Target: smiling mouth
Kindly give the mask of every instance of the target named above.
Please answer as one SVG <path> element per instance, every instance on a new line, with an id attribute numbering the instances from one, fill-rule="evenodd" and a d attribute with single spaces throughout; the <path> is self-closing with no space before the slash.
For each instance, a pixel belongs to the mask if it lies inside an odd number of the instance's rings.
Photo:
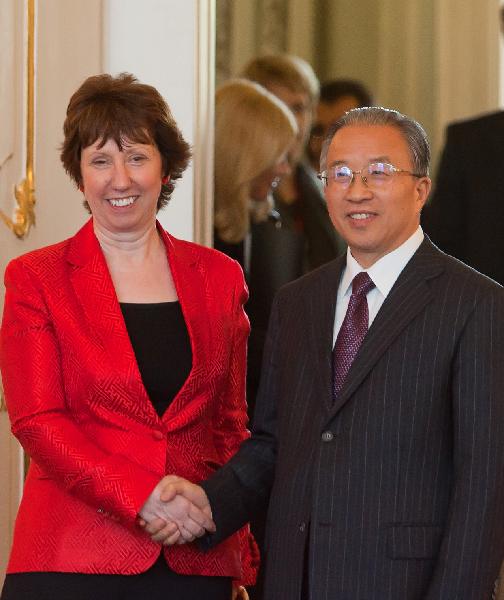
<path id="1" fill-rule="evenodd" d="M 124 207 L 132 205 L 138 198 L 138 196 L 129 196 L 131 197 L 119 198 L 111 198 L 107 199 L 110 204 L 114 207 Z"/>
<path id="2" fill-rule="evenodd" d="M 367 213 L 364 212 L 360 213 L 353 213 L 348 215 L 351 219 L 358 220 L 364 220 L 371 217 L 376 216 L 372 213 Z"/>

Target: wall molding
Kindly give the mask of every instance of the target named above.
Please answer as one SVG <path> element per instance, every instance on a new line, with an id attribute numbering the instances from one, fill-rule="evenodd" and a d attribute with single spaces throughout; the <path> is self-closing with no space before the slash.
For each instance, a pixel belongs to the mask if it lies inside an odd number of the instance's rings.
<path id="1" fill-rule="evenodd" d="M 0 209 L 0 218 L 11 231 L 20 239 L 25 238 L 35 223 L 35 177 L 34 173 L 35 95 L 35 0 L 27 0 L 26 9 L 26 81 L 25 85 L 26 91 L 26 146 L 25 150 L 26 158 L 25 176 L 21 182 L 15 186 L 14 191 L 16 206 L 13 220 Z"/>
<path id="2" fill-rule="evenodd" d="M 211 0 L 200 0 L 197 5 L 195 43 L 196 47 L 195 56 L 194 133 L 194 155 L 193 166 L 194 172 L 193 211 L 193 238 L 195 242 L 211 247 L 213 243 L 213 209 L 214 129 L 213 125 L 214 120 L 215 72 L 216 59 L 215 48 L 216 17 L 215 2 Z"/>

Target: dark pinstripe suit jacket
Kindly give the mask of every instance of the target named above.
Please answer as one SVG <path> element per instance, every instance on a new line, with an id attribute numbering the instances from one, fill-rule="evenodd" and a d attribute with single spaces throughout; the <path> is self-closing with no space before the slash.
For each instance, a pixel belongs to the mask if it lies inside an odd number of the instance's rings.
<path id="1" fill-rule="evenodd" d="M 240 526 L 265 500 L 272 485 L 268 517 L 265 598 L 269 600 L 297 600 L 300 596 L 304 551 L 307 546 L 311 600 L 489 600 L 504 550 L 504 291 L 500 286 L 438 250 L 427 238 L 402 272 L 370 328 L 335 405 L 331 401 L 331 349 L 336 295 L 344 256 L 285 287 L 277 297 L 272 316 L 253 434 L 227 466 L 203 485 L 210 498 L 218 529 L 208 545 L 214 544 Z"/>

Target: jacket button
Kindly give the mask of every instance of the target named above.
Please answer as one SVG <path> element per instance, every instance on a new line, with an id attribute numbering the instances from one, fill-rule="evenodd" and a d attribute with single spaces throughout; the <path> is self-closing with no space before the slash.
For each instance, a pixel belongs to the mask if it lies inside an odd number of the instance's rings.
<path id="1" fill-rule="evenodd" d="M 163 432 L 159 431 L 160 430 L 155 430 L 152 434 L 153 439 L 159 441 L 164 440 L 165 436 L 164 436 Z"/>
<path id="2" fill-rule="evenodd" d="M 325 431 L 324 433 L 323 431 L 321 438 L 323 442 L 329 442 L 333 440 L 334 436 L 332 432 L 330 431 Z"/>
<path id="3" fill-rule="evenodd" d="M 299 525 L 299 530 L 300 532 L 304 532 L 306 529 L 306 524 L 305 522 L 301 522 Z"/>

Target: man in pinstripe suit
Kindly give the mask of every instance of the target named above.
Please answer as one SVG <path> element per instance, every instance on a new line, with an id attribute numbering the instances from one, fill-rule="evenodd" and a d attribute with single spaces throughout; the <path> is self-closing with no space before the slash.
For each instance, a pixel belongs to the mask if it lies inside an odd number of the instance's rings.
<path id="1" fill-rule="evenodd" d="M 203 484 L 218 530 L 201 542 L 213 546 L 244 523 L 270 498 L 267 525 L 265 600 L 490 600 L 504 549 L 504 291 L 499 285 L 438 250 L 423 234 L 418 222 L 431 185 L 428 177 L 429 149 L 425 131 L 414 121 L 394 111 L 378 108 L 350 110 L 334 127 L 325 144 L 321 161 L 329 211 L 334 225 L 350 246 L 347 254 L 283 288 L 277 297 L 271 319 L 261 385 L 251 438 L 243 444 L 236 457 Z M 332 350 L 352 295 L 352 278 L 361 271 L 367 272 L 375 286 L 366 295 L 368 330 L 340 390 L 334 393 Z M 180 480 L 170 491 L 197 497 L 202 489 Z"/>

